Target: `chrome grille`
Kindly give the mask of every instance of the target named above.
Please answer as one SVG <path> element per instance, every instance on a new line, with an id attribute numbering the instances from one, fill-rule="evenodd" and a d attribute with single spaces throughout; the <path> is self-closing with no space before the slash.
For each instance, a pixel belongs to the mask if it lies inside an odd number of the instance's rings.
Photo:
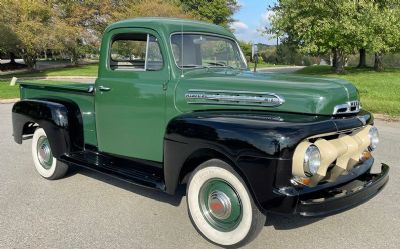
<path id="1" fill-rule="evenodd" d="M 350 101 L 343 104 L 341 104 L 334 107 L 333 115 L 342 114 L 358 113 L 360 111 L 361 107 L 359 101 Z"/>

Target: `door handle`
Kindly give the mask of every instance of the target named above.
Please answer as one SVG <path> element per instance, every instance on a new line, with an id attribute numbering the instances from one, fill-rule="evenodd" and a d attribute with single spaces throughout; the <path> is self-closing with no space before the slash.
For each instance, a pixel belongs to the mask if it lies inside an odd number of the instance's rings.
<path id="1" fill-rule="evenodd" d="M 110 91 L 111 89 L 112 88 L 101 86 L 99 86 L 99 90 L 105 92 L 106 91 Z"/>

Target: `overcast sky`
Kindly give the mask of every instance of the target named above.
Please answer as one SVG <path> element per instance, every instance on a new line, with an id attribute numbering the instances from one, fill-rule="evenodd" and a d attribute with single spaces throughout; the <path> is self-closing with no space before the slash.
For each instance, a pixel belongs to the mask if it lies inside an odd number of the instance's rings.
<path id="1" fill-rule="evenodd" d="M 273 6 L 276 2 L 276 0 L 237 0 L 241 6 L 240 10 L 234 15 L 235 22 L 230 25 L 235 30 L 235 34 L 238 39 L 250 42 L 257 43 L 275 44 L 275 40 L 267 37 L 260 34 L 259 30 L 268 25 L 268 18 L 271 13 L 272 12 L 268 11 L 269 6 Z"/>

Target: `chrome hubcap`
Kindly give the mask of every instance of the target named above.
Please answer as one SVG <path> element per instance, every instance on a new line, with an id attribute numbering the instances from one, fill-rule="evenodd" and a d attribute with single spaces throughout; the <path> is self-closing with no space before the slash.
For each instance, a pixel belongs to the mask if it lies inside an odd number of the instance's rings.
<path id="1" fill-rule="evenodd" d="M 231 202 L 228 196 L 224 193 L 220 191 L 214 191 L 209 195 L 208 200 L 208 206 L 210 211 L 212 215 L 218 219 L 227 219 L 231 214 L 232 209 L 231 204 Z"/>
<path id="2" fill-rule="evenodd" d="M 239 224 L 241 220 L 242 216 L 242 207 L 241 202 L 239 197 L 232 186 L 228 183 L 222 179 L 216 178 L 206 181 L 200 189 L 199 196 L 199 205 L 203 215 L 206 221 L 213 227 L 219 231 L 228 232 L 234 230 Z"/>
<path id="3" fill-rule="evenodd" d="M 43 168 L 47 169 L 47 170 L 51 168 L 53 161 L 53 157 L 49 143 L 47 137 L 43 136 L 39 138 L 37 145 L 37 153 L 38 159 Z"/>

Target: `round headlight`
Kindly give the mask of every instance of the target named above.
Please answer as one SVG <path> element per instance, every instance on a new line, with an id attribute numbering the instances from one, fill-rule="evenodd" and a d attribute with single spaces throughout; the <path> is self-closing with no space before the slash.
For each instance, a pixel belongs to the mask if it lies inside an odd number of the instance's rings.
<path id="1" fill-rule="evenodd" d="M 375 127 L 371 127 L 368 134 L 370 139 L 370 142 L 369 149 L 372 151 L 376 149 L 379 142 L 379 133 L 377 128 Z"/>
<path id="2" fill-rule="evenodd" d="M 321 164 L 321 157 L 319 149 L 314 145 L 310 145 L 307 149 L 305 153 L 303 167 L 304 165 L 304 170 L 306 173 L 307 176 L 307 172 L 308 173 L 313 175 L 316 174 Z"/>

